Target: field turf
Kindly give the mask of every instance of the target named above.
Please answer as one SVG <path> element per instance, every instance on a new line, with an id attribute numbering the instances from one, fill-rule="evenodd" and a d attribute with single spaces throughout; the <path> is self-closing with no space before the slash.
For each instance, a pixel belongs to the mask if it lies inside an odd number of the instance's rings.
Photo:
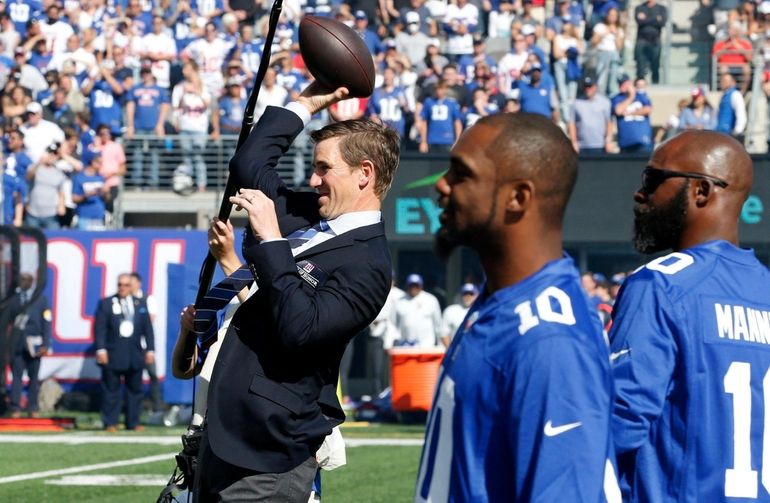
<path id="1" fill-rule="evenodd" d="M 173 455 L 180 449 L 181 444 L 138 443 L 145 436 L 160 436 L 177 440 L 182 429 L 153 427 L 142 433 L 122 432 L 110 435 L 95 431 L 77 430 L 64 435 L 81 435 L 85 437 L 82 444 L 71 445 L 54 442 L 58 434 L 31 434 L 37 440 L 50 438 L 51 443 L 18 443 L 8 441 L 7 436 L 13 433 L 0 432 L 0 502 L 155 502 L 163 485 L 157 481 L 167 480 L 174 468 Z M 400 502 L 411 500 L 414 486 L 421 447 L 417 446 L 377 446 L 347 447 L 347 465 L 336 470 L 323 473 L 323 501 L 334 503 Z M 412 425 L 353 425 L 343 428 L 343 437 L 351 439 L 422 439 L 424 427 Z M 112 481 L 107 485 L 93 485 L 104 475 L 135 477 L 121 482 Z M 132 443 L 92 443 L 91 438 L 137 439 Z M 106 464 L 132 460 L 137 464 L 90 469 L 91 465 Z M 14 477 L 35 476 L 26 480 L 10 480 Z M 76 485 L 56 485 L 65 482 Z M 168 458 L 156 458 L 167 454 Z"/>

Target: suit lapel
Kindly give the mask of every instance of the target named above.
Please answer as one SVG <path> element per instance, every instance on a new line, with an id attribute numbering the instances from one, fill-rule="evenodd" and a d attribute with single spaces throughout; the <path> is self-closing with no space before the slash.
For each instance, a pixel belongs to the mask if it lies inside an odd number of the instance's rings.
<path id="1" fill-rule="evenodd" d="M 355 241 L 363 241 L 384 235 L 384 226 L 382 222 L 366 226 L 349 231 L 323 242 L 304 251 L 295 257 L 295 260 L 300 260 L 307 257 L 332 250 L 353 245 Z"/>

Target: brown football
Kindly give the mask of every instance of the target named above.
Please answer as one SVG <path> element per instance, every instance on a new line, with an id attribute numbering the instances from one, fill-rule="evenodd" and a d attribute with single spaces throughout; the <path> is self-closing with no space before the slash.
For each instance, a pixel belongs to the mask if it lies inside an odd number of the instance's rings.
<path id="1" fill-rule="evenodd" d="M 317 16 L 305 16 L 299 26 L 299 41 L 300 51 L 305 64 L 313 77 L 326 87 L 333 90 L 339 87 L 347 87 L 351 97 L 367 97 L 372 94 L 375 80 L 375 71 L 372 57 L 362 38 L 351 28 L 336 20 Z"/>

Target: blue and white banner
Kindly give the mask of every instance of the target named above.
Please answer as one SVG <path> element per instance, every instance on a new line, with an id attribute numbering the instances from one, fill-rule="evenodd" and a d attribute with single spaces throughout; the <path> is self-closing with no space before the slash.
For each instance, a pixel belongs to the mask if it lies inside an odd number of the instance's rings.
<path id="1" fill-rule="evenodd" d="M 77 384 L 99 381 L 101 373 L 94 360 L 94 314 L 99 300 L 116 292 L 117 278 L 121 273 L 136 271 L 142 276 L 144 295 L 153 297 L 157 312 L 154 322 L 157 369 L 160 378 L 165 378 L 169 353 L 177 334 L 179 311 L 185 304 L 194 302 L 200 266 L 207 252 L 206 231 L 186 231 L 151 229 L 102 232 L 72 231 L 48 231 L 47 259 L 49 275 L 45 293 L 52 307 L 52 354 L 43 358 L 40 373 L 41 380 L 52 377 L 63 383 Z M 21 242 L 22 271 L 36 270 L 34 243 Z M 169 267 L 172 263 L 182 265 L 173 269 L 173 284 L 169 284 Z M 169 304 L 169 290 L 174 304 Z"/>

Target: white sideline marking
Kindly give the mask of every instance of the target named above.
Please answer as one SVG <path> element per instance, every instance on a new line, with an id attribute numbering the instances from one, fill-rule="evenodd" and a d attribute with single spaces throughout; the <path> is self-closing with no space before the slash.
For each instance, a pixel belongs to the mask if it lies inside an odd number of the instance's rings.
<path id="1" fill-rule="evenodd" d="M 73 434 L 33 435 L 14 435 L 0 434 L 0 444 L 7 443 L 34 443 L 78 445 L 87 444 L 144 444 L 167 445 L 179 445 L 181 449 L 181 434 L 177 436 L 136 436 L 132 435 L 118 436 L 109 436 L 96 434 L 79 433 Z"/>
<path id="2" fill-rule="evenodd" d="M 69 468 L 30 473 L 0 478 L 0 484 L 57 476 L 104 469 L 155 462 L 169 459 L 173 459 L 175 454 L 171 453 L 144 457 L 118 461 L 72 467 Z"/>
<path id="3" fill-rule="evenodd" d="M 181 448 L 181 441 L 180 436 L 137 436 L 133 435 L 117 436 L 109 436 L 101 434 L 79 433 L 65 433 L 67 434 L 39 435 L 18 435 L 0 434 L 0 444 L 7 443 L 44 443 L 77 445 L 88 444 L 143 444 L 166 445 L 177 445 Z M 423 446 L 423 439 L 399 439 L 377 438 L 345 438 L 346 447 L 383 446 Z"/>
<path id="4" fill-rule="evenodd" d="M 168 481 L 168 477 L 159 476 L 155 474 L 115 475 L 77 475 L 65 476 L 59 479 L 51 480 L 47 480 L 43 483 L 50 485 L 77 486 L 141 486 L 162 487 L 166 485 Z"/>
<path id="5" fill-rule="evenodd" d="M 422 446 L 425 441 L 422 439 L 393 439 L 381 438 L 383 439 L 375 438 L 348 438 L 344 439 L 346 447 L 380 446 Z"/>

